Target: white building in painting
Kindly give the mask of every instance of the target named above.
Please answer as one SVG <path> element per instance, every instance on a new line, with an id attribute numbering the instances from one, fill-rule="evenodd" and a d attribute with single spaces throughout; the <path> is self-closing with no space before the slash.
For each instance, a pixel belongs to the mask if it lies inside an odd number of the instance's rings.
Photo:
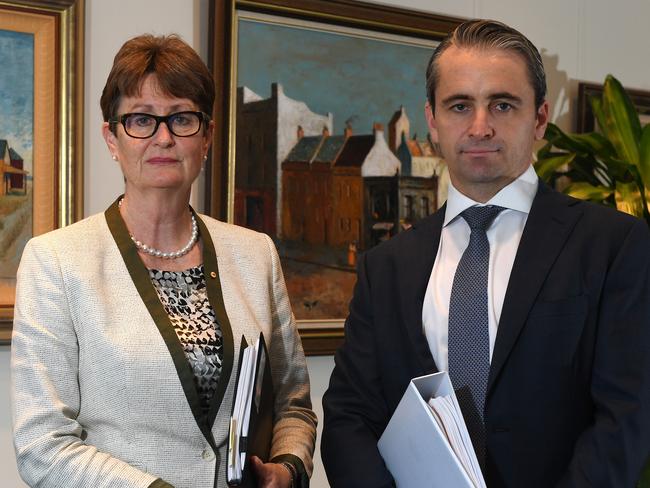
<path id="1" fill-rule="evenodd" d="M 363 161 L 361 168 L 361 176 L 365 178 L 372 177 L 395 176 L 400 172 L 401 162 L 393 153 L 390 149 L 385 140 L 383 127 L 379 124 L 375 124 L 373 129 L 374 135 L 374 143 Z"/>

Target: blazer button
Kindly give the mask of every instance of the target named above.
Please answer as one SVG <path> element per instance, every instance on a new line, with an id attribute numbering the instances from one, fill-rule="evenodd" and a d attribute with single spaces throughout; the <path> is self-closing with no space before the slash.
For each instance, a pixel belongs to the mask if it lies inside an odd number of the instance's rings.
<path id="1" fill-rule="evenodd" d="M 213 271 L 210 273 L 210 277 L 213 279 L 215 279 L 217 277 L 217 273 Z"/>
<path id="2" fill-rule="evenodd" d="M 206 450 L 203 450 L 201 455 L 202 459 L 206 461 L 210 461 L 214 459 L 215 458 L 214 454 L 212 450 L 208 448 L 204 449 Z"/>

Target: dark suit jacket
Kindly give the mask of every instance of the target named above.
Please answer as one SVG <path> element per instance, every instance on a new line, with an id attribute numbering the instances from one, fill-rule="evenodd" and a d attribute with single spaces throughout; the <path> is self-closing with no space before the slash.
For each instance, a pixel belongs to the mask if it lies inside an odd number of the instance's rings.
<path id="1" fill-rule="evenodd" d="M 541 182 L 522 236 L 506 292 L 493 354 L 485 410 L 488 456 L 485 477 L 489 487 L 601 486 L 608 487 L 633 487 L 650 452 L 650 235 L 646 223 L 610 209 L 579 201 L 553 191 Z M 375 445 L 412 378 L 437 371 L 422 329 L 422 305 L 439 242 L 445 208 L 410 229 L 364 254 L 359 264 L 358 279 L 345 328 L 345 342 L 335 356 L 335 367 L 324 400 L 325 419 L 322 442 L 322 458 L 332 487 L 389 487 L 394 483 Z"/>

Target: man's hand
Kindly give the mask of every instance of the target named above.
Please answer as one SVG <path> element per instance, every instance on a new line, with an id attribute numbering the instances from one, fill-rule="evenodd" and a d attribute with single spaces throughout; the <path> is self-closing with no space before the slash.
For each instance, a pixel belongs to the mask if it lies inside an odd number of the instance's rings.
<path id="1" fill-rule="evenodd" d="M 263 463 L 256 455 L 251 457 L 252 466 L 258 478 L 258 488 L 290 488 L 292 483 L 291 475 L 287 468 L 279 464 L 273 463 Z"/>

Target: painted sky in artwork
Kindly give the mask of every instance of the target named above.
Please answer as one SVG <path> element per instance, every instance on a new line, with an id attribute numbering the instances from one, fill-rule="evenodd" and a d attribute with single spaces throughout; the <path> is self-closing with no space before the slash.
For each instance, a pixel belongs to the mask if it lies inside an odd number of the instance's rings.
<path id="1" fill-rule="evenodd" d="M 395 111 L 403 104 L 410 120 L 411 136 L 416 133 L 419 139 L 425 139 L 427 131 L 424 115 L 426 67 L 433 48 L 286 26 L 246 19 L 239 22 L 238 86 L 246 86 L 265 99 L 270 96 L 272 82 L 278 82 L 283 86 L 285 94 L 291 98 L 305 102 L 312 111 L 321 114 L 334 113 L 334 134 L 341 134 L 347 120 L 351 118 L 354 134 L 371 134 L 373 122 L 381 122 L 385 127 Z"/>
<path id="2" fill-rule="evenodd" d="M 32 34 L 0 30 L 0 95 L 0 139 L 6 139 L 11 147 L 23 158 L 26 171 L 32 171 L 33 125 L 33 94 L 34 86 L 33 82 L 34 72 L 33 60 L 34 56 L 34 40 Z"/>

